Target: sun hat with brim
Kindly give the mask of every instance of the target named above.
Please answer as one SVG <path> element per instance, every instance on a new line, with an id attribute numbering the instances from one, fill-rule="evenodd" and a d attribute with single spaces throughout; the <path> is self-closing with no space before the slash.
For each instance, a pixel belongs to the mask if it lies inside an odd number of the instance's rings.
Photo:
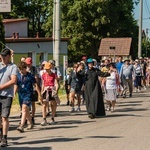
<path id="1" fill-rule="evenodd" d="M 129 60 L 131 59 L 127 58 L 123 61 L 131 61 Z"/>
<path id="2" fill-rule="evenodd" d="M 84 64 L 85 67 L 86 65 L 84 61 L 80 61 L 80 64 Z"/>
<path id="3" fill-rule="evenodd" d="M 44 66 L 45 71 L 47 69 L 51 69 L 51 63 L 47 62 L 46 62 Z"/>
<path id="4" fill-rule="evenodd" d="M 135 62 L 139 62 L 139 60 L 137 59 L 135 59 Z"/>
<path id="5" fill-rule="evenodd" d="M 11 55 L 11 53 L 10 49 L 6 48 L 1 51 L 1 56 L 4 56 Z"/>
<path id="6" fill-rule="evenodd" d="M 87 63 L 92 63 L 93 61 L 92 57 L 91 59 L 90 57 L 87 61 Z"/>
<path id="7" fill-rule="evenodd" d="M 31 57 L 28 57 L 25 59 L 25 63 L 28 65 L 32 64 L 32 58 Z"/>

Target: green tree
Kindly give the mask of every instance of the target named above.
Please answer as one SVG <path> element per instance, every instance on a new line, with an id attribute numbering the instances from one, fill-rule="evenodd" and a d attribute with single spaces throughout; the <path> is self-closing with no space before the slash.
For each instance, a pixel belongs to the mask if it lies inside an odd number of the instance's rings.
<path id="1" fill-rule="evenodd" d="M 67 0 L 63 0 L 62 3 L 62 36 L 65 36 L 70 38 L 70 42 L 68 47 L 70 55 L 69 56 L 70 60 L 74 60 L 74 58 L 78 59 L 84 54 L 94 57 L 97 57 L 97 54 L 101 38 L 108 37 L 133 37 L 133 41 L 137 41 L 137 22 L 134 20 L 133 15 L 133 5 L 134 3 L 130 0 L 125 0 L 127 1 L 121 0 L 81 0 L 83 1 L 77 0 L 72 1 Z"/>
<path id="2" fill-rule="evenodd" d="M 5 42 L 5 34 L 4 27 L 2 21 L 2 15 L 0 15 L 0 52 L 4 47 L 4 45 L 3 45 Z"/>
<path id="3" fill-rule="evenodd" d="M 80 59 L 82 55 L 87 55 L 96 58 L 100 42 L 101 39 L 105 37 L 133 37 L 133 45 L 136 50 L 137 48 L 137 38 L 138 28 L 137 23 L 134 19 L 133 15 L 134 3 L 138 3 L 139 0 L 83 0 L 61 0 L 61 37 L 69 37 L 70 39 L 68 47 L 69 53 L 69 60 L 76 61 Z M 12 11 L 10 14 L 6 14 L 4 18 L 14 18 L 29 17 L 29 36 L 33 37 L 38 31 L 41 37 L 42 35 L 47 37 L 52 36 L 53 26 L 53 4 L 54 0 L 12 0 Z"/>
<path id="4" fill-rule="evenodd" d="M 150 57 L 150 38 L 145 36 L 145 37 L 142 38 L 142 57 Z"/>
<path id="5" fill-rule="evenodd" d="M 9 18 L 29 18 L 29 29 L 28 34 L 29 32 L 29 37 L 35 37 L 37 31 L 38 32 L 40 36 L 45 36 L 46 33 L 45 32 L 42 27 L 45 22 L 46 18 L 49 17 L 49 9 L 48 4 L 49 6 L 49 0 L 17 0 L 12 0 L 12 9 L 11 13 L 6 13 L 4 16 L 5 20 L 7 18 L 11 19 Z"/>

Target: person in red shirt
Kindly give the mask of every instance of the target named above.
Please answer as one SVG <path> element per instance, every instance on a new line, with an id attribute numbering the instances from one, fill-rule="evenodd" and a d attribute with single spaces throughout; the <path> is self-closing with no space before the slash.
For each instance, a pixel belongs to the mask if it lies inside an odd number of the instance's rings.
<path id="1" fill-rule="evenodd" d="M 57 97 L 58 91 L 58 84 L 57 75 L 51 71 L 52 65 L 51 63 L 47 62 L 46 62 L 44 66 L 44 68 L 46 71 L 42 76 L 42 90 L 43 102 L 42 100 L 43 106 L 43 120 L 41 124 L 43 126 L 47 125 L 46 114 L 46 109 L 48 106 L 49 101 L 50 101 L 51 111 L 51 122 L 50 120 L 49 124 L 55 124 L 55 120 L 54 119 L 56 111 L 57 105 L 55 98 L 56 95 Z"/>

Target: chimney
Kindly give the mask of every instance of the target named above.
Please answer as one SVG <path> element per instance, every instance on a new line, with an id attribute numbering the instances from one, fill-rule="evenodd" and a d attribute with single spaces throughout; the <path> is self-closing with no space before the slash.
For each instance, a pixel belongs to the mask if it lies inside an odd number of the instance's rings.
<path id="1" fill-rule="evenodd" d="M 19 33 L 17 31 L 16 35 L 16 39 L 20 38 L 19 37 Z"/>
<path id="2" fill-rule="evenodd" d="M 39 38 L 39 32 L 36 32 L 36 38 Z"/>
<path id="3" fill-rule="evenodd" d="M 15 32 L 12 33 L 12 38 L 15 38 Z"/>

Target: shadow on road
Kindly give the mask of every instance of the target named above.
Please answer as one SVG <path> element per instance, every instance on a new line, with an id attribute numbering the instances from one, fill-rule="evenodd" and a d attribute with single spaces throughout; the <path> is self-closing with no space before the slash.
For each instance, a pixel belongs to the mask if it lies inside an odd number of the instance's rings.
<path id="1" fill-rule="evenodd" d="M 121 107 L 130 106 L 141 106 L 143 104 L 116 104 L 117 107 Z"/>
<path id="2" fill-rule="evenodd" d="M 70 116 L 74 115 L 72 116 L 76 116 L 81 115 L 79 116 L 84 115 L 88 115 L 84 112 L 86 112 L 86 110 L 82 110 L 81 112 L 75 112 L 71 113 L 68 111 L 57 111 L 56 114 L 57 112 L 57 117 L 61 117 Z M 42 114 L 40 113 L 36 113 L 35 117 L 41 117 L 42 119 Z M 15 118 L 15 119 L 19 117 L 15 116 L 12 116 L 14 117 L 10 117 L 11 119 Z"/>
<path id="3" fill-rule="evenodd" d="M 83 138 L 55 138 L 51 139 L 44 139 L 32 141 L 20 142 L 12 142 L 13 144 L 18 145 L 31 144 L 37 144 L 38 145 L 39 144 L 46 143 L 50 144 L 50 142 L 67 142 L 76 141 L 81 139 Z"/>
<path id="4" fill-rule="evenodd" d="M 52 150 L 52 148 L 48 147 L 41 147 L 43 148 L 37 147 L 32 148 L 30 147 L 11 147 L 7 146 L 9 147 L 5 148 L 5 150 Z"/>
<path id="5" fill-rule="evenodd" d="M 10 122 L 18 122 L 18 123 L 22 120 L 20 119 L 13 119 L 10 117 L 11 118 Z"/>
<path id="6" fill-rule="evenodd" d="M 36 131 L 43 130 L 47 130 L 60 129 L 66 129 L 73 128 L 77 128 L 79 126 L 54 126 L 56 127 L 52 126 L 54 127 L 50 126 L 52 127 L 44 126 L 46 127 L 40 128 Z M 34 129 L 34 131 L 35 131 L 35 130 Z M 28 132 L 29 132 L 29 131 L 28 130 Z"/>
<path id="7" fill-rule="evenodd" d="M 25 136 L 19 136 L 21 137 L 18 136 L 16 137 L 8 137 L 8 139 L 11 139 L 13 141 L 19 140 L 23 138 L 25 138 Z"/>
<path id="8" fill-rule="evenodd" d="M 13 119 L 17 119 L 21 117 L 18 115 L 14 115 L 16 116 L 11 116 L 8 118 Z"/>
<path id="9" fill-rule="evenodd" d="M 123 138 L 123 136 L 88 136 L 85 138 Z"/>
<path id="10" fill-rule="evenodd" d="M 140 98 L 138 97 L 145 98 L 150 97 L 149 95 L 134 95 L 133 98 Z"/>
<path id="11" fill-rule="evenodd" d="M 16 130 L 19 124 L 17 125 L 10 125 L 9 127 L 9 131 Z"/>
<path id="12" fill-rule="evenodd" d="M 131 116 L 139 117 L 143 117 L 139 115 L 129 114 L 113 114 L 105 116 L 110 118 L 113 117 L 111 118 L 116 117 L 124 117 L 122 116 L 126 117 Z"/>
<path id="13" fill-rule="evenodd" d="M 66 120 L 64 121 L 60 121 L 56 124 L 80 124 L 87 123 L 96 122 L 94 121 L 89 121 L 75 120 Z"/>
<path id="14" fill-rule="evenodd" d="M 126 103 L 130 103 L 128 104 L 133 103 L 143 103 L 143 101 L 120 101 L 116 104 Z"/>
<path id="15" fill-rule="evenodd" d="M 121 108 L 123 109 L 118 109 L 115 111 L 120 112 L 127 112 L 140 111 L 147 111 L 149 109 L 139 108 Z"/>

